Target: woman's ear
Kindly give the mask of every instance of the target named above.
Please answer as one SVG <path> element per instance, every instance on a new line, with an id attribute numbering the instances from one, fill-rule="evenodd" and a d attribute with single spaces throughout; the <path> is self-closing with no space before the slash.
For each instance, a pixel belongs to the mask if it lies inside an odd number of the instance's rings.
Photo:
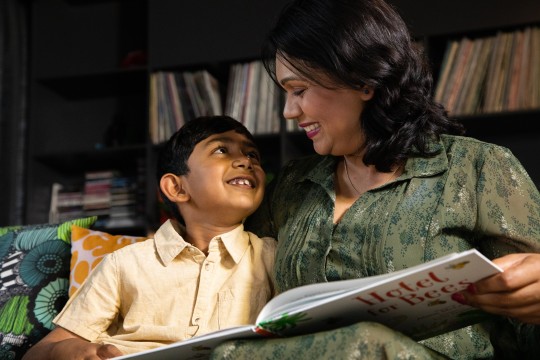
<path id="1" fill-rule="evenodd" d="M 164 195 L 171 201 L 175 203 L 185 202 L 189 200 L 190 196 L 185 190 L 182 183 L 182 177 L 171 173 L 167 173 L 162 176 L 160 180 L 160 188 Z"/>
<path id="2" fill-rule="evenodd" d="M 364 101 L 368 101 L 372 99 L 374 95 L 374 89 L 370 86 L 366 85 L 362 87 L 361 94 L 361 99 Z"/>

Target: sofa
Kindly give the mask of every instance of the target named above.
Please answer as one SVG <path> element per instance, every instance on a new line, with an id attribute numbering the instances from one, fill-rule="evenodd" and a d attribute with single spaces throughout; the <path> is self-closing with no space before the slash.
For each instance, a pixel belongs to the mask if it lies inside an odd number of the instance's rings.
<path id="1" fill-rule="evenodd" d="M 90 228 L 96 223 L 97 217 L 87 217 L 56 224 L 46 224 L 19 226 L 0 227 L 0 360 L 19 360 L 28 349 L 46 335 L 53 327 L 52 321 L 67 301 L 85 279 L 89 273 L 107 253 L 147 238 L 123 235 L 113 235 Z"/>
<path id="2" fill-rule="evenodd" d="M 87 217 L 56 224 L 48 224 L 0 227 L 0 360 L 20 360 L 26 351 L 53 329 L 52 321 L 67 301 L 106 254 L 146 238 L 126 235 L 112 235 L 92 228 L 96 221 L 97 217 Z M 228 341 L 218 346 L 210 357 L 214 359 L 249 359 L 256 353 L 258 358 L 272 359 L 295 358 L 358 358 L 374 356 L 370 351 L 380 353 L 381 349 L 388 358 L 397 358 L 406 353 L 415 355 L 409 358 L 424 359 L 437 359 L 438 355 L 402 336 L 391 334 L 393 340 L 383 345 L 378 344 L 387 330 L 376 324 L 358 323 L 338 330 L 282 339 Z M 511 350 L 507 354 L 521 354 L 518 358 L 536 358 L 540 352 L 540 331 L 535 331 L 536 326 L 521 326 L 519 333 L 522 340 L 515 339 L 515 333 L 500 334 L 507 344 L 503 347 Z"/>

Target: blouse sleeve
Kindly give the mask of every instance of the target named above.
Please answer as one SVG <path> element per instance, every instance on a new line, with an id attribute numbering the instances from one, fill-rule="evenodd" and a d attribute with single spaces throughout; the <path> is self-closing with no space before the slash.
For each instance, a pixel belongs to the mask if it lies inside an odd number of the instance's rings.
<path id="1" fill-rule="evenodd" d="M 499 147 L 492 147 L 489 152 L 481 169 L 477 190 L 478 202 L 478 223 L 483 233 L 487 234 L 487 240 L 481 242 L 482 251 L 489 257 L 496 258 L 508 253 L 521 252 L 540 252 L 540 196 L 538 190 L 517 158 L 507 149 Z M 497 354 L 502 358 L 511 357 L 536 353 L 540 350 L 540 326 L 522 323 L 516 320 L 501 318 L 494 325 L 491 338 Z"/>
<path id="2" fill-rule="evenodd" d="M 479 174 L 477 185 L 478 220 L 477 224 L 479 232 L 486 235 L 485 241 L 480 242 L 481 249 L 489 257 L 499 257 L 508 253 L 519 252 L 540 252 L 540 195 L 536 187 L 523 167 L 515 156 L 507 149 L 500 147 L 494 146 L 489 148 Z"/>

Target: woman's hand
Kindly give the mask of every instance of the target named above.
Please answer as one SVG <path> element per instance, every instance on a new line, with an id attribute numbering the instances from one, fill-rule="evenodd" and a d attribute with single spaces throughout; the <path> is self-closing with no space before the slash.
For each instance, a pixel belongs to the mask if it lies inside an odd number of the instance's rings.
<path id="1" fill-rule="evenodd" d="M 493 260 L 504 272 L 482 280 L 471 285 L 464 291 L 453 295 L 453 299 L 481 309 L 487 312 L 517 319 L 525 323 L 540 324 L 540 254 L 533 254 L 519 253 L 509 255 Z"/>

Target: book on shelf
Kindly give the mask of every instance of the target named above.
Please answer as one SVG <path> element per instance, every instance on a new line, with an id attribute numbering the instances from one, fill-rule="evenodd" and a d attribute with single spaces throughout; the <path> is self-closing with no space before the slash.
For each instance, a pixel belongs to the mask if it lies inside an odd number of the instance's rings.
<path id="1" fill-rule="evenodd" d="M 184 125 L 185 121 L 182 105 L 180 98 L 180 94 L 179 87 L 176 82 L 175 74 L 169 72 L 164 74 L 166 80 L 167 88 L 167 95 L 166 99 L 170 102 L 170 105 L 172 116 L 171 124 L 174 124 L 174 128 L 177 129 Z"/>
<path id="2" fill-rule="evenodd" d="M 467 38 L 463 38 L 457 53 L 457 60 L 451 71 L 446 93 L 443 102 L 447 107 L 450 112 L 453 112 L 459 95 L 461 93 L 465 74 L 472 54 L 473 46 L 474 42 Z"/>
<path id="3" fill-rule="evenodd" d="M 530 68 L 529 70 L 531 74 L 529 78 L 529 86 L 527 91 L 530 95 L 530 108 L 540 108 L 540 66 L 537 64 L 540 64 L 540 27 L 536 27 L 532 29 L 531 42 L 531 53 Z"/>
<path id="4" fill-rule="evenodd" d="M 540 27 L 529 27 L 512 31 L 499 31 L 495 35 L 473 39 L 465 37 L 460 40 L 453 40 L 448 42 L 439 73 L 439 77 L 434 94 L 434 99 L 444 105 L 454 115 L 467 115 L 471 114 L 536 109 L 540 108 Z"/>
<path id="5" fill-rule="evenodd" d="M 470 97 L 472 93 L 472 86 L 474 81 L 474 77 L 478 72 L 478 64 L 481 52 L 482 52 L 484 41 L 483 37 L 482 39 L 477 39 L 472 42 L 472 47 L 470 57 L 466 64 L 461 83 L 461 88 L 456 99 L 453 109 L 453 113 L 456 115 L 463 113 L 463 110 L 467 101 Z"/>
<path id="6" fill-rule="evenodd" d="M 151 140 L 155 145 L 169 139 L 171 135 L 185 123 L 199 116 L 222 114 L 221 101 L 219 90 L 219 82 L 206 70 L 191 72 L 180 72 L 160 71 L 152 73 L 150 79 L 149 127 Z"/>
<path id="7" fill-rule="evenodd" d="M 277 95 L 279 92 L 277 87 L 266 72 L 261 61 L 254 61 L 246 63 L 241 63 L 232 65 L 229 73 L 229 84 L 224 113 L 240 121 L 255 135 L 262 134 L 273 134 L 279 132 L 280 116 L 280 104 Z"/>
<path id="8" fill-rule="evenodd" d="M 449 81 L 450 72 L 454 65 L 455 59 L 457 58 L 456 54 L 458 49 L 460 45 L 460 42 L 456 40 L 447 43 L 447 47 L 445 52 L 443 58 L 435 91 L 434 99 L 438 102 L 443 102 L 443 97 L 446 92 L 446 87 Z"/>
<path id="9" fill-rule="evenodd" d="M 486 82 L 485 95 L 483 107 L 483 111 L 489 112 L 494 111 L 496 95 L 501 86 L 503 66 L 503 57 L 509 38 L 510 34 L 505 32 L 498 32 L 495 38 L 494 45 L 488 67 L 488 72 Z"/>
<path id="10" fill-rule="evenodd" d="M 503 271 L 474 248 L 464 252 L 451 254 L 407 269 L 372 277 L 306 285 L 286 291 L 276 296 L 266 304 L 257 317 L 255 324 L 235 327 L 220 330 L 168 345 L 134 354 L 121 356 L 117 359 L 159 360 L 204 358 L 218 345 L 226 340 L 271 337 L 284 337 L 317 332 L 345 326 L 362 321 L 380 322 L 416 340 L 424 339 L 486 320 L 488 315 L 477 309 L 456 302 L 451 299 L 451 294 L 465 289 L 469 284 Z"/>
<path id="11" fill-rule="evenodd" d="M 150 92 L 149 99 L 149 127 L 148 125 L 149 136 L 152 143 L 155 144 L 159 143 L 160 138 L 158 129 L 159 125 L 158 122 L 159 116 L 158 105 L 158 97 L 157 93 L 158 89 L 158 85 L 157 74 L 150 74 L 149 91 Z"/>
<path id="12" fill-rule="evenodd" d="M 507 110 L 517 110 L 519 82 L 520 78 L 520 73 L 523 69 L 523 58 L 524 48 L 526 44 L 524 39 L 525 33 L 522 31 L 518 31 L 514 33 L 515 39 L 511 52 L 511 56 L 508 68 L 507 79 L 508 84 L 505 90 L 503 104 Z"/>
<path id="13" fill-rule="evenodd" d="M 482 90 L 485 84 L 485 81 L 488 64 L 492 49 L 493 38 L 486 38 L 478 40 L 481 44 L 481 48 L 475 59 L 474 69 L 472 72 L 468 90 L 464 100 L 458 110 L 458 114 L 475 114 L 480 111 L 482 98 Z"/>
<path id="14" fill-rule="evenodd" d="M 515 102 L 513 109 L 526 109 L 530 107 L 530 94 L 528 91 L 528 80 L 531 76 L 532 57 L 531 53 L 533 45 L 532 38 L 533 31 L 531 27 L 527 27 L 523 33 L 523 48 L 521 56 L 521 62 L 519 66 L 519 70 L 517 75 L 517 94 L 515 94 Z"/>
<path id="15" fill-rule="evenodd" d="M 181 107 L 183 113 L 183 117 L 184 123 L 195 118 L 195 112 L 194 105 L 191 101 L 188 92 L 186 82 L 185 82 L 183 73 L 175 72 L 170 74 L 175 78 L 175 82 L 177 86 L 178 94 Z"/>
<path id="16" fill-rule="evenodd" d="M 210 75 L 209 71 L 196 71 L 193 75 L 196 86 L 205 106 L 206 110 L 206 115 L 221 115 L 223 112 L 219 88 L 219 83 L 216 78 Z"/>

